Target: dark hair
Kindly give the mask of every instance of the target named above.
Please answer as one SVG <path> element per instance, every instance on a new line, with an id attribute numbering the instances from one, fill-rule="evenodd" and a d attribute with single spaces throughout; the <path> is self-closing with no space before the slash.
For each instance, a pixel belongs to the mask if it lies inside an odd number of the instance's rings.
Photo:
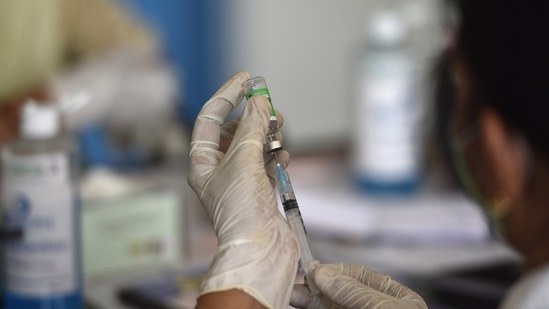
<path id="1" fill-rule="evenodd" d="M 509 127 L 521 134 L 528 140 L 532 147 L 544 153 L 549 154 L 549 83 L 549 1 L 470 0 L 457 0 L 454 4 L 460 19 L 458 34 L 457 48 L 464 57 L 472 75 L 474 95 L 478 98 L 474 102 L 491 107 L 498 112 Z"/>

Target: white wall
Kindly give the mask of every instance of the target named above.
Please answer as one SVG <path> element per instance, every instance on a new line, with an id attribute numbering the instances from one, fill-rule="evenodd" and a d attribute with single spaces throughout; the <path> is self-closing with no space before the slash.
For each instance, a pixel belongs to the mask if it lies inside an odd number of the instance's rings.
<path id="1" fill-rule="evenodd" d="M 248 70 L 254 75 L 264 76 L 269 86 L 275 107 L 285 115 L 284 133 L 286 146 L 294 152 L 326 150 L 331 147 L 338 146 L 350 139 L 353 127 L 352 121 L 354 105 L 352 92 L 353 64 L 357 49 L 361 47 L 366 21 L 375 10 L 382 7 L 397 8 L 423 27 L 421 37 L 425 39 L 420 45 L 426 47 L 431 46 L 436 42 L 433 28 L 435 7 L 433 0 L 346 0 L 342 1 L 328 0 L 231 0 L 228 29 L 229 51 L 229 71 Z M 403 7 L 403 3 L 416 5 Z"/>

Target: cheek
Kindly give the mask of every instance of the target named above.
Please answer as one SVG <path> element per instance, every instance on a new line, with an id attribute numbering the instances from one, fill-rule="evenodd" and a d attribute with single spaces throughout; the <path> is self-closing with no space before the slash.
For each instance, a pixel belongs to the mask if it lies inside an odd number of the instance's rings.
<path id="1" fill-rule="evenodd" d="M 547 231 L 546 227 L 549 226 L 549 214 L 545 208 L 545 204 L 541 205 L 528 201 L 520 200 L 510 208 L 510 212 L 504 220 L 506 234 L 505 237 L 510 245 L 514 247 L 518 251 L 524 255 L 528 255 L 536 251 L 540 243 L 547 243 Z"/>
<path id="2" fill-rule="evenodd" d="M 467 164 L 474 182 L 483 197 L 489 201 L 498 192 L 498 188 L 496 188 L 496 182 L 494 181 L 495 173 L 493 173 L 492 167 L 486 158 L 478 141 L 470 145 L 464 153 Z"/>
<path id="3" fill-rule="evenodd" d="M 528 257 L 540 244 L 546 242 L 546 231 L 539 228 L 547 225 L 540 225 L 540 220 L 542 220 L 542 216 L 536 216 L 531 213 L 527 205 L 513 205 L 510 212 L 504 220 L 505 230 L 505 238 L 508 243 L 521 254 Z"/>
<path id="4" fill-rule="evenodd" d="M 522 217 L 520 210 L 517 210 L 518 207 L 513 207 L 511 213 L 504 219 L 505 231 L 505 238 L 510 245 L 523 255 L 527 250 L 528 245 L 524 242 L 524 238 L 523 234 L 525 230 L 520 218 Z"/>

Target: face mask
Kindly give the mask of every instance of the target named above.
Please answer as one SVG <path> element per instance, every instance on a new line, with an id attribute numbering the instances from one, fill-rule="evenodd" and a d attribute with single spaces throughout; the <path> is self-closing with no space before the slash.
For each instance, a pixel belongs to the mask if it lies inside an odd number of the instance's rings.
<path id="1" fill-rule="evenodd" d="M 462 135 L 454 135 L 449 137 L 450 145 L 449 145 L 453 167 L 458 177 L 458 180 L 467 195 L 474 199 L 481 207 L 489 219 L 490 223 L 499 235 L 500 236 L 505 236 L 505 228 L 503 220 L 504 214 L 502 210 L 502 205 L 495 205 L 498 203 L 506 203 L 509 201 L 501 201 L 494 203 L 490 203 L 484 196 L 476 184 L 467 164 L 464 153 L 467 141 L 471 141 L 470 134 L 465 137 Z"/>

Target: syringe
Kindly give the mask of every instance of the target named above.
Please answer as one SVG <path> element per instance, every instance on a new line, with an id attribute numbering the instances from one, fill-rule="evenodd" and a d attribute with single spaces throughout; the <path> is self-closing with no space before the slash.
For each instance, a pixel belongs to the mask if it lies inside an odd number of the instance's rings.
<path id="1" fill-rule="evenodd" d="M 254 77 L 244 82 L 243 87 L 248 98 L 254 95 L 264 95 L 268 100 L 271 107 L 271 114 L 269 120 L 269 125 L 264 146 L 264 153 L 273 155 L 276 161 L 277 175 L 277 183 L 281 201 L 283 206 L 287 222 L 297 238 L 300 254 L 300 262 L 301 268 L 307 278 L 319 263 L 319 261 L 315 260 L 308 242 L 306 230 L 301 215 L 295 195 L 287 172 L 283 168 L 275 154 L 282 149 L 282 144 L 278 134 L 279 129 L 278 125 L 278 121 L 265 80 L 261 77 Z M 316 295 L 321 293 L 311 280 L 307 280 L 306 283 L 310 291 L 310 295 Z"/>
<path id="2" fill-rule="evenodd" d="M 308 241 L 307 234 L 291 182 L 287 172 L 283 168 L 281 164 L 279 163 L 275 153 L 273 153 L 276 161 L 277 177 L 277 183 L 280 197 L 288 224 L 294 233 L 297 239 L 300 252 L 300 264 L 302 269 L 306 276 L 309 276 L 319 262 L 314 257 Z M 311 296 L 321 293 L 310 279 L 307 283 L 309 288 Z"/>

